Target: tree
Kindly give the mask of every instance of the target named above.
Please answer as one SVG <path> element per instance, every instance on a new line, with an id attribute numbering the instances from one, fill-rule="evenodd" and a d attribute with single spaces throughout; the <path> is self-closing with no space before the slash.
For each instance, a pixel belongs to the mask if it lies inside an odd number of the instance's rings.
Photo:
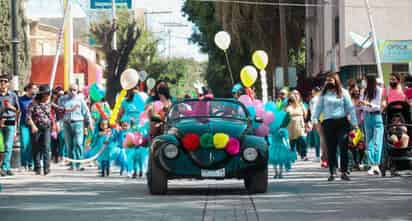
<path id="1" fill-rule="evenodd" d="M 214 86 L 215 93 L 219 96 L 226 95 L 230 90 L 231 84 L 227 77 L 227 70 L 222 52 L 217 49 L 214 43 L 214 36 L 218 31 L 223 30 L 229 32 L 232 38 L 232 43 L 228 52 L 234 74 L 235 80 L 239 81 L 239 73 L 241 68 L 245 65 L 251 64 L 251 54 L 256 50 L 263 49 L 269 54 L 269 64 L 267 68 L 267 73 L 274 73 L 275 68 L 280 65 L 280 32 L 278 6 L 267 6 L 248 4 L 218 2 L 214 3 L 208 2 L 208 3 L 191 0 L 186 0 L 182 10 L 189 20 L 195 24 L 197 28 L 192 35 L 191 41 L 198 44 L 204 52 L 208 53 L 209 59 L 206 78 L 209 84 Z M 287 7 L 285 11 L 287 50 L 299 48 L 303 34 L 305 18 L 305 11 L 304 7 Z M 272 85 L 273 79 L 268 74 L 269 85 Z M 260 89 L 259 80 L 255 86 L 258 92 Z M 301 1 L 294 0 L 290 0 L 289 3 L 301 3 Z M 264 2 L 265 0 L 255 0 Z"/>
<path id="2" fill-rule="evenodd" d="M 114 105 L 116 94 L 121 90 L 120 79 L 121 74 L 128 66 L 130 59 L 130 55 L 136 44 L 141 34 L 141 31 L 139 23 L 132 13 L 125 11 L 119 11 L 117 23 L 113 24 L 108 18 L 103 18 L 98 22 L 91 25 L 91 32 L 96 40 L 98 45 L 100 45 L 105 55 L 106 64 L 105 75 L 108 81 L 106 98 L 111 105 Z M 117 35 L 117 50 L 114 49 L 112 43 L 115 30 Z"/>
<path id="3" fill-rule="evenodd" d="M 6 72 L 12 74 L 12 56 L 11 33 L 11 17 L 10 0 L 0 0 L 0 72 Z M 16 0 L 18 8 L 18 31 L 19 35 L 18 37 L 19 41 L 18 50 L 18 61 L 20 73 L 20 85 L 27 83 L 27 76 L 29 76 L 30 69 L 31 65 L 29 44 L 28 35 L 26 31 L 27 22 L 27 18 L 25 16 L 25 11 L 23 7 L 23 0 Z"/>

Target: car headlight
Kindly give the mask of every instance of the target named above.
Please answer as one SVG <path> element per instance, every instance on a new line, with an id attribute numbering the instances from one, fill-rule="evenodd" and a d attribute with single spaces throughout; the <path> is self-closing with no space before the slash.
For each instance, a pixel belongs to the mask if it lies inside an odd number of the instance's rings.
<path id="1" fill-rule="evenodd" d="M 163 149 L 164 156 L 169 159 L 173 159 L 177 157 L 179 152 L 178 147 L 176 145 L 172 144 L 167 144 Z"/>
<path id="2" fill-rule="evenodd" d="M 247 162 L 252 162 L 256 160 L 258 156 L 258 151 L 254 148 L 248 147 L 250 148 L 246 148 L 243 152 L 243 156 L 244 160 L 249 161 Z"/>

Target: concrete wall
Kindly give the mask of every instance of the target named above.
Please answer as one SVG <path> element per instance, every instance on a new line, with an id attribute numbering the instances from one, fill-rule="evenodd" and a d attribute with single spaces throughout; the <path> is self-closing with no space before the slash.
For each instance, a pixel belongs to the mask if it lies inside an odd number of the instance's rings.
<path id="1" fill-rule="evenodd" d="M 382 0 L 370 0 L 377 36 L 379 40 L 408 40 L 412 39 L 412 0 L 398 0 L 394 1 Z M 340 6 L 341 27 L 340 28 L 342 38 L 340 43 L 341 51 L 341 65 L 358 65 L 360 61 L 354 54 L 355 48 L 352 40 L 350 37 L 350 32 L 354 32 L 361 35 L 366 36 L 371 32 L 366 9 L 363 0 L 342 0 Z M 373 47 L 371 47 L 360 56 L 361 62 L 364 64 L 373 64 L 375 63 Z"/>

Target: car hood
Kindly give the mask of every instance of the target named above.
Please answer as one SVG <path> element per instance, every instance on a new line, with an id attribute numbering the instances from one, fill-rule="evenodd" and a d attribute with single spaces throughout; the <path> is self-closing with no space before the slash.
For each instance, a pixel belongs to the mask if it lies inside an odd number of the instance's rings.
<path id="1" fill-rule="evenodd" d="M 213 134 L 218 133 L 223 133 L 227 134 L 232 137 L 240 138 L 241 135 L 246 131 L 247 127 L 247 123 L 243 121 L 228 119 L 213 118 L 209 119 L 184 119 L 180 120 L 173 125 L 175 127 L 179 130 L 180 134 L 195 133 L 201 135 L 207 133 Z"/>

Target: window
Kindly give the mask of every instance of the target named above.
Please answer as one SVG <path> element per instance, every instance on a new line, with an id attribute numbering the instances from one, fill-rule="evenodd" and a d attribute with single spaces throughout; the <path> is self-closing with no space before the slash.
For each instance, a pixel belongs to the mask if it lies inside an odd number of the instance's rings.
<path id="1" fill-rule="evenodd" d="M 395 73 L 404 74 L 408 74 L 409 72 L 409 65 L 407 64 L 393 64 L 392 67 L 392 72 Z"/>

